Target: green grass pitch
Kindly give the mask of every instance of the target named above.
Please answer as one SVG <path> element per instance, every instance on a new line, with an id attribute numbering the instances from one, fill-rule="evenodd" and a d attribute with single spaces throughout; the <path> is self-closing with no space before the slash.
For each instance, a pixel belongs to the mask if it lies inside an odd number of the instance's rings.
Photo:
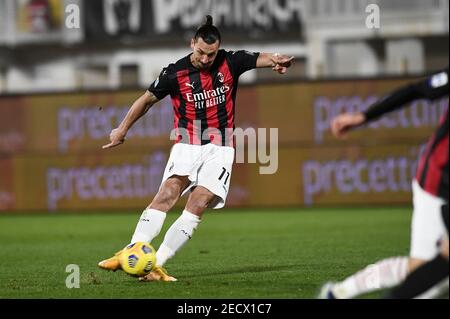
<path id="1" fill-rule="evenodd" d="M 48 214 L 6 215 L 0 216 L 0 240 L 1 250 L 0 273 L 0 298 L 149 298 L 153 299 L 244 298 L 302 299 L 314 298 L 320 285 L 326 281 L 342 279 L 366 265 L 386 257 L 408 254 L 411 208 L 386 208 L 356 209 L 336 209 L 224 210 L 219 213 L 208 211 L 193 238 L 166 266 L 170 274 L 178 278 L 179 282 L 171 283 L 158 282 L 142 283 L 122 272 L 106 272 L 96 267 L 97 262 L 109 256 L 129 242 L 140 214 Z M 65 268 L 69 264 L 77 264 L 80 268 L 80 288 L 67 289 L 65 282 L 68 275 Z M 170 212 L 160 236 L 151 244 L 158 248 L 166 229 L 179 214 Z M 365 298 L 378 297 L 374 293 Z"/>

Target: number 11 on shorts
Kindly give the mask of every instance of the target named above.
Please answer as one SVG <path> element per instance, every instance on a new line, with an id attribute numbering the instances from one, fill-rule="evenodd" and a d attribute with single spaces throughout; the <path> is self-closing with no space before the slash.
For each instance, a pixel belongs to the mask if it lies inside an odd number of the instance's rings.
<path id="1" fill-rule="evenodd" d="M 222 172 L 219 178 L 217 179 L 220 181 L 222 180 L 225 175 L 225 173 L 227 174 L 226 178 L 224 182 L 224 185 L 226 185 L 230 175 L 230 172 L 227 171 L 226 168 L 223 167 L 222 170 Z"/>

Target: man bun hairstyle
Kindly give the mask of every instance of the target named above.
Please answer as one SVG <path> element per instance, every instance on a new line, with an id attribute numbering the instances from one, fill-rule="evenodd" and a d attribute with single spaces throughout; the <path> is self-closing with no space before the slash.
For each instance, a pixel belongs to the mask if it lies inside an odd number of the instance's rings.
<path id="1" fill-rule="evenodd" d="M 213 19 L 211 15 L 207 15 L 205 18 L 205 23 L 202 25 L 209 26 L 213 26 Z"/>
<path id="2" fill-rule="evenodd" d="M 221 42 L 221 35 L 218 29 L 213 24 L 213 19 L 211 15 L 207 15 L 205 19 L 205 21 L 198 29 L 194 37 L 195 42 L 196 41 L 200 38 L 202 38 L 204 42 L 205 42 L 210 45 L 216 43 L 218 40 L 220 44 Z"/>

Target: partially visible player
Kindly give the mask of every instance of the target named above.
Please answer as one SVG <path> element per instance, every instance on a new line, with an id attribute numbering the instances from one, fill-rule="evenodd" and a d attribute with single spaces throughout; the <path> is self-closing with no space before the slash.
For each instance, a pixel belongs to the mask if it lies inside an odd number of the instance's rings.
<path id="1" fill-rule="evenodd" d="M 160 232 L 167 214 L 182 195 L 190 192 L 184 211 L 168 230 L 156 254 L 156 269 L 140 280 L 149 281 L 155 280 L 170 281 L 176 280 L 162 268 L 192 237 L 200 222 L 206 208 L 220 209 L 224 207 L 229 190 L 235 152 L 232 134 L 235 127 L 235 103 L 239 78 L 244 72 L 257 68 L 270 68 L 283 75 L 291 65 L 293 58 L 284 55 L 243 51 L 226 51 L 220 49 L 221 37 L 219 30 L 213 25 L 212 16 L 207 16 L 206 23 L 199 28 L 191 42 L 192 53 L 163 69 L 157 80 L 153 82 L 147 91 L 132 106 L 122 123 L 110 133 L 110 144 L 103 146 L 107 149 L 122 144 L 129 129 L 140 118 L 156 103 L 168 95 L 172 98 L 176 135 L 176 143 L 172 148 L 159 191 L 151 203 L 142 214 L 130 242 L 151 242 Z M 120 250 L 116 255 L 99 263 L 99 267 L 108 270 L 120 269 L 119 258 Z"/>
<path id="2" fill-rule="evenodd" d="M 406 299 L 419 298 L 424 299 L 429 297 L 438 295 L 442 287 L 448 284 L 449 276 L 449 241 L 448 237 L 449 225 L 449 204 L 442 206 L 442 213 L 444 222 L 447 229 L 447 235 L 439 242 L 440 249 L 440 253 L 432 260 L 420 266 L 410 274 L 408 276 L 402 284 L 394 288 L 383 297 L 386 299 Z"/>
<path id="3" fill-rule="evenodd" d="M 440 252 L 437 243 L 447 232 L 441 218 L 441 207 L 449 202 L 449 117 L 448 108 L 437 129 L 429 141 L 423 153 L 420 158 L 415 178 L 412 185 L 414 208 L 412 222 L 410 257 L 402 256 L 385 259 L 371 265 L 340 282 L 325 284 L 321 290 L 319 298 L 329 298 L 344 299 L 353 297 L 376 290 L 394 287 L 403 281 L 409 273 L 425 262 L 434 258 Z M 343 138 L 349 131 L 372 121 L 389 112 L 399 109 L 414 100 L 424 98 L 432 100 L 441 97 L 448 96 L 449 88 L 448 68 L 424 80 L 399 88 L 386 98 L 377 103 L 364 113 L 343 114 L 336 117 L 331 124 L 331 131 L 337 138 Z M 374 285 L 375 276 L 378 284 Z"/>

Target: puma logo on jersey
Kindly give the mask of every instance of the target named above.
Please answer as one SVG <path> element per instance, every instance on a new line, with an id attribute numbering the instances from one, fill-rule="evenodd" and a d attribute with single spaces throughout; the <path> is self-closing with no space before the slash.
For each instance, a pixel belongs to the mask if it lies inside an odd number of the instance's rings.
<path id="1" fill-rule="evenodd" d="M 192 88 L 192 89 L 196 89 L 194 87 L 194 83 L 196 82 L 192 82 L 192 84 L 190 83 L 185 83 L 185 86 L 188 86 Z"/>

